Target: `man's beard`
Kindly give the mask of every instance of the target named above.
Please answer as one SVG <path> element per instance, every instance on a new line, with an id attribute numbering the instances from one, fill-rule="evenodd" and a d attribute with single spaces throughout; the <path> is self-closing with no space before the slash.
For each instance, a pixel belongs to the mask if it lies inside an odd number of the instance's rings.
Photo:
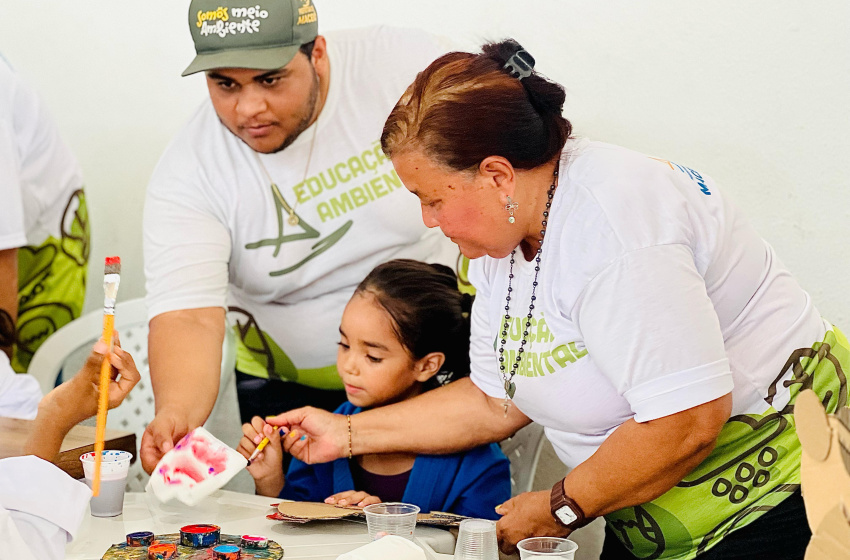
<path id="1" fill-rule="evenodd" d="M 313 83 L 311 87 L 309 97 L 306 104 L 304 114 L 301 120 L 294 131 L 286 137 L 278 147 L 265 153 L 277 153 L 283 150 L 289 146 L 310 126 L 310 122 L 315 112 L 318 101 L 320 84 L 318 75 L 314 67 L 311 62 L 310 66 L 313 74 Z"/>

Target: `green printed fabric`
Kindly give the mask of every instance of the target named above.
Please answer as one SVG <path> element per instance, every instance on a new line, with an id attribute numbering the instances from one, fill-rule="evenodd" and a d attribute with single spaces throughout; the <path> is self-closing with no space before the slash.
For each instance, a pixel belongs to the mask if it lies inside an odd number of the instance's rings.
<path id="1" fill-rule="evenodd" d="M 230 306 L 228 311 L 235 324 L 237 351 L 237 370 L 243 373 L 263 378 L 269 378 L 271 374 L 285 381 L 296 382 L 300 384 L 320 389 L 343 389 L 343 384 L 337 372 L 336 364 L 325 367 L 302 369 L 297 368 L 289 357 L 269 335 L 259 327 L 255 318 L 245 310 Z"/>
<path id="2" fill-rule="evenodd" d="M 17 372 L 26 372 L 34 353 L 45 340 L 63 325 L 80 316 L 84 301 L 87 269 L 90 245 L 90 228 L 84 191 L 78 190 L 72 194 L 64 211 L 60 228 L 60 238 L 50 236 L 38 246 L 25 246 L 18 249 L 18 302 L 17 339 L 11 365 Z"/>
<path id="3" fill-rule="evenodd" d="M 801 447 L 796 434 L 793 414 L 796 397 L 801 390 L 812 389 L 821 397 L 828 414 L 847 406 L 847 382 L 844 370 L 850 368 L 850 345 L 842 332 L 835 328 L 826 333 L 823 341 L 792 353 L 783 369 L 769 388 L 765 399 L 771 406 L 764 414 L 742 414 L 730 418 L 720 435 L 715 449 L 699 467 L 675 487 L 657 499 L 640 506 L 625 508 L 606 516 L 609 527 L 637 558 L 688 560 L 710 549 L 728 533 L 750 524 L 800 488 L 800 469 Z M 773 405 L 779 382 L 790 389 L 790 402 L 779 411 Z M 790 366 L 794 374 L 790 380 L 780 381 Z"/>

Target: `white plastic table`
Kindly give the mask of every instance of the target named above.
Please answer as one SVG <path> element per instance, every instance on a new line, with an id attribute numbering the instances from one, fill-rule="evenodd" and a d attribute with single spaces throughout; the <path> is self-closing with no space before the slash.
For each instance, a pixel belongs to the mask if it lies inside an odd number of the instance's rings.
<path id="1" fill-rule="evenodd" d="M 196 506 L 191 508 L 175 501 L 165 504 L 144 493 L 126 493 L 123 514 L 112 518 L 99 518 L 86 515 L 76 538 L 66 549 L 67 560 L 99 560 L 111 545 L 125 541 L 126 534 L 141 531 L 151 531 L 157 534 L 178 533 L 181 527 L 191 524 L 207 523 L 220 526 L 223 534 L 258 534 L 277 542 L 285 549 L 284 559 L 334 560 L 340 555 L 369 542 L 365 521 L 355 520 L 344 520 L 296 525 L 266 519 L 266 515 L 275 512 L 270 505 L 278 499 L 220 490 Z M 415 533 L 417 541 L 432 558 L 445 558 L 442 554 L 453 554 L 455 538 L 449 531 L 434 527 L 418 526 Z"/>

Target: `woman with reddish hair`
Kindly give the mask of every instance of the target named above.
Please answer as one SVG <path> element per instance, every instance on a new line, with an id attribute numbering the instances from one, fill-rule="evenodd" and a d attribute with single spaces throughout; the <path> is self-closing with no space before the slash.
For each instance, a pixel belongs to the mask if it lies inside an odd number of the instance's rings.
<path id="1" fill-rule="evenodd" d="M 313 462 L 354 454 L 396 451 L 445 453 L 503 439 L 531 421 L 542 424 L 557 453 L 572 470 L 549 491 L 522 494 L 500 506 L 499 537 L 504 551 L 528 536 L 565 535 L 601 515 L 608 522 L 602 559 L 802 559 L 810 535 L 799 490 L 800 446 L 792 417 L 798 391 L 812 387 L 830 412 L 847 405 L 845 368 L 850 367 L 850 346 L 843 334 L 820 316 L 811 299 L 710 177 L 684 165 L 574 136 L 563 114 L 564 88 L 535 72 L 533 58 L 515 41 L 484 45 L 482 53 L 448 53 L 421 72 L 388 116 L 381 143 L 406 187 L 421 200 L 424 224 L 442 229 L 472 261 L 469 275 L 478 293 L 472 312 L 471 377 L 398 404 L 359 414 L 349 427 L 343 418 L 312 409 L 293 411 L 272 422 L 304 432 L 309 438 L 287 446 L 301 457 L 309 440 Z"/>

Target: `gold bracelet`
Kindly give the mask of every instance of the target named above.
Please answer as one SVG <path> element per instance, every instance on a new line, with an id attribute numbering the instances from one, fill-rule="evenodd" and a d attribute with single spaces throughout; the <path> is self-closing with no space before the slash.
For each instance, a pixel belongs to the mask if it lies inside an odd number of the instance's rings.
<path id="1" fill-rule="evenodd" d="M 348 435 L 348 458 L 349 460 L 353 458 L 352 449 L 352 438 L 351 419 L 351 415 L 347 415 Z"/>

